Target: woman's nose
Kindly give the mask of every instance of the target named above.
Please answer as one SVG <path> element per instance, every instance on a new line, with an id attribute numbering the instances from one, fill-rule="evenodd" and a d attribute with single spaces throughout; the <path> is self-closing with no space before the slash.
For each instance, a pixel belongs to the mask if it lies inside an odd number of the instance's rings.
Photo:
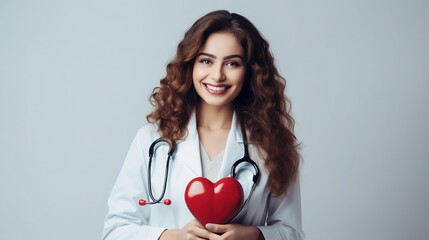
<path id="1" fill-rule="evenodd" d="M 226 77 L 223 70 L 223 66 L 214 66 L 212 69 L 212 71 L 211 76 L 212 80 L 219 82 L 219 81 L 223 81 L 227 78 Z"/>

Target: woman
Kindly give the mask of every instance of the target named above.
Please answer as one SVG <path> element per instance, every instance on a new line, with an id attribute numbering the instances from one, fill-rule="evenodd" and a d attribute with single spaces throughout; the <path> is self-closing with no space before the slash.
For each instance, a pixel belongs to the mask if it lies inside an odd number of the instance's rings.
<path id="1" fill-rule="evenodd" d="M 289 114 L 290 107 L 284 94 L 285 82 L 276 69 L 268 44 L 250 21 L 240 15 L 223 11 L 215 11 L 204 16 L 194 23 L 178 46 L 175 58 L 168 64 L 166 77 L 162 79 L 160 87 L 154 89 L 151 99 L 155 109 L 148 117 L 149 123 L 138 131 L 111 194 L 109 198 L 109 211 L 105 220 L 103 239 L 294 239 L 302 239 L 300 191 L 298 175 L 300 159 L 293 130 L 294 121 Z M 204 226 L 192 216 L 185 202 L 184 195 L 187 184 L 195 177 L 204 176 L 215 182 L 219 179 L 227 176 L 234 162 L 243 157 L 246 142 L 250 156 L 261 169 L 259 181 L 251 192 L 253 168 L 249 167 L 239 173 L 238 179 L 248 199 L 244 208 L 229 224 L 218 224 L 208 223 Z M 160 137 L 168 140 L 169 144 L 176 143 L 176 148 L 168 169 L 164 204 L 149 204 L 152 192 L 156 199 L 163 195 L 166 157 L 169 151 L 168 147 L 158 147 L 156 156 L 149 161 L 148 152 L 149 146 Z"/>

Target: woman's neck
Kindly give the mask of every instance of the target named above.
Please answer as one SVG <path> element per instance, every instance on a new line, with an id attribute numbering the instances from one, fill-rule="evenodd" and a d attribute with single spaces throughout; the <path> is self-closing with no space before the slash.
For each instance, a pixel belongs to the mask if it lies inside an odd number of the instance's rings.
<path id="1" fill-rule="evenodd" d="M 233 115 L 233 107 L 231 106 L 225 107 L 221 107 L 211 106 L 203 103 L 198 106 L 197 111 L 197 120 L 198 128 L 203 128 L 210 131 L 214 131 L 221 130 L 230 129 Z"/>

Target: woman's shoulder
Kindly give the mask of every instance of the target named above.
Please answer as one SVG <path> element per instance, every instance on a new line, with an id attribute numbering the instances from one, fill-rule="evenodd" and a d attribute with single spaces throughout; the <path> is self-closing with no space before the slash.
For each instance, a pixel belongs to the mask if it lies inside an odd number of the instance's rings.
<path id="1" fill-rule="evenodd" d="M 148 139 L 153 141 L 153 139 L 156 139 L 160 137 L 160 135 L 158 131 L 158 127 L 157 124 L 153 123 L 147 123 L 138 129 L 136 137 L 141 140 L 146 140 Z"/>

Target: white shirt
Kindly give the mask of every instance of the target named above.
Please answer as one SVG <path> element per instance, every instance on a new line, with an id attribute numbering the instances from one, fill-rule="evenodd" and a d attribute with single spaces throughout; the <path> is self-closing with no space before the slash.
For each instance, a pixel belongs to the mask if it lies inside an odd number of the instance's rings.
<path id="1" fill-rule="evenodd" d="M 208 179 L 212 182 L 216 182 L 221 166 L 224 153 L 224 150 L 212 159 L 210 159 L 210 158 L 202 143 L 200 143 L 200 151 L 202 166 L 202 171 L 203 177 L 207 178 Z"/>

